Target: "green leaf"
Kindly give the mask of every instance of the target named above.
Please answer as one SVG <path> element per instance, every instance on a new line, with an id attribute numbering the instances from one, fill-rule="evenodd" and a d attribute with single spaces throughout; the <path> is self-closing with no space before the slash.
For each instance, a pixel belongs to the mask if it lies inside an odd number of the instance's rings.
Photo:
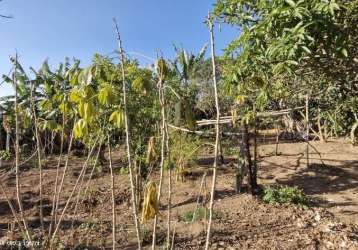
<path id="1" fill-rule="evenodd" d="M 120 110 L 116 110 L 118 111 L 114 111 L 110 116 L 109 121 L 114 124 L 117 128 L 122 128 L 124 125 L 124 115 L 122 111 Z"/>
<path id="2" fill-rule="evenodd" d="M 98 99 L 100 103 L 100 104 L 104 105 L 108 105 L 113 103 L 114 101 L 114 91 L 112 87 L 110 86 L 104 86 L 99 90 Z"/>
<path id="3" fill-rule="evenodd" d="M 82 98 L 79 92 L 75 90 L 73 90 L 70 94 L 70 101 L 75 102 L 73 103 L 78 103 L 80 102 Z"/>
<path id="4" fill-rule="evenodd" d="M 344 57 L 348 57 L 348 53 L 346 49 L 344 48 L 342 48 L 340 52 L 341 52 Z"/>
<path id="5" fill-rule="evenodd" d="M 79 120 L 78 120 L 74 127 L 73 131 L 74 133 L 75 138 L 77 138 L 77 139 L 82 137 L 86 134 L 88 133 L 88 125 L 86 121 L 87 120 L 81 119 Z"/>
<path id="6" fill-rule="evenodd" d="M 87 85 L 91 83 L 93 78 L 92 71 L 93 67 L 91 66 L 92 67 L 88 67 L 82 70 L 78 76 L 78 81 L 80 84 Z"/>
<path id="7" fill-rule="evenodd" d="M 284 1 L 292 7 L 296 7 L 296 3 L 292 0 L 286 0 Z"/>
<path id="8" fill-rule="evenodd" d="M 309 50 L 306 46 L 302 46 L 302 49 L 308 53 L 309 54 L 311 54 L 311 50 Z"/>

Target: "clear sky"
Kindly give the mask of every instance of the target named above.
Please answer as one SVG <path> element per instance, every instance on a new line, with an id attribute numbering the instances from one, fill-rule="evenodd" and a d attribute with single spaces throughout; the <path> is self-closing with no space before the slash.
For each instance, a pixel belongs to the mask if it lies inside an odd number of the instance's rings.
<path id="1" fill-rule="evenodd" d="M 31 66 L 37 68 L 48 57 L 50 65 L 55 66 L 66 57 L 81 59 L 82 65 L 90 64 L 93 54 L 98 53 L 106 55 L 111 53 L 117 46 L 112 18 L 115 17 L 118 21 L 126 53 L 134 52 L 155 58 L 159 49 L 165 56 L 171 59 L 174 55 L 173 44 L 179 45 L 192 52 L 198 52 L 203 45 L 209 41 L 208 31 L 203 21 L 209 10 L 211 10 L 215 0 L 2 0 L 0 4 L 0 14 L 5 15 L 11 14 L 15 17 L 11 19 L 0 18 L 0 74 L 7 74 L 11 67 L 9 60 L 9 56 L 14 54 L 16 49 L 21 62 L 26 70 Z M 221 54 L 222 50 L 238 33 L 236 29 L 224 26 L 216 33 L 217 53 Z M 4 83 L 0 88 L 0 96 L 11 94 L 11 87 Z M 142 64 L 149 64 L 148 59 L 132 54 L 136 58 L 140 59 Z"/>

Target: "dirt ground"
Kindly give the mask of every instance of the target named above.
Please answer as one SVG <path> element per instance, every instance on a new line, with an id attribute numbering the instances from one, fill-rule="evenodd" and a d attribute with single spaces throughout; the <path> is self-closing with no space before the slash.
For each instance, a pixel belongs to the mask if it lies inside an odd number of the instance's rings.
<path id="1" fill-rule="evenodd" d="M 218 170 L 216 201 L 214 208 L 217 212 L 213 222 L 212 241 L 211 249 L 358 249 L 358 147 L 354 148 L 342 139 L 325 143 L 319 142 L 311 142 L 308 168 L 306 162 L 306 143 L 281 143 L 278 148 L 279 156 L 274 156 L 275 145 L 263 145 L 259 147 L 259 169 L 258 180 L 260 185 L 275 184 L 294 185 L 302 188 L 311 200 L 311 206 L 306 209 L 291 205 L 269 205 L 246 193 L 236 194 L 234 190 L 233 158 L 225 157 L 225 163 Z M 59 231 L 58 248 L 73 249 L 109 249 L 111 245 L 111 209 L 110 180 L 108 172 L 108 166 L 104 166 L 102 173 L 96 174 L 86 196 L 79 195 L 80 204 L 77 215 L 73 215 L 76 196 L 70 204 L 70 208 Z M 210 169 L 212 160 L 208 155 L 202 155 L 198 160 L 196 165 L 191 168 L 185 182 L 172 182 L 172 228 L 174 229 L 175 249 L 202 249 L 205 242 L 205 220 L 190 222 L 184 218 L 186 213 L 195 209 L 203 173 Z M 136 249 L 135 233 L 130 205 L 130 192 L 128 175 L 117 173 L 115 177 L 116 192 L 117 236 L 118 249 Z M 30 227 L 36 232 L 40 228 L 38 206 L 38 170 L 24 167 L 21 176 L 24 210 Z M 1 195 L 0 206 L 0 241 L 17 240 L 19 234 L 15 231 L 11 211 L 2 193 Z M 55 182 L 56 170 L 56 158 L 48 159 L 44 171 L 44 204 L 45 224 L 49 225 L 52 194 L 51 186 Z M 66 199 L 71 192 L 82 165 L 83 159 L 74 157 L 70 162 L 69 173 L 65 180 L 64 189 L 61 193 L 59 212 L 63 209 Z M 164 245 L 166 230 L 167 185 L 164 181 L 163 195 L 161 201 L 161 213 L 158 226 L 158 247 Z M 8 193 L 15 205 L 15 180 L 14 175 L 2 177 L 2 184 L 7 187 Z M 144 247 L 150 249 L 152 221 L 143 225 Z M 121 164 L 120 154 L 115 152 L 114 167 L 118 168 Z M 206 182 L 207 189 L 211 184 L 211 173 L 209 170 Z M 157 172 L 153 179 L 158 180 Z"/>

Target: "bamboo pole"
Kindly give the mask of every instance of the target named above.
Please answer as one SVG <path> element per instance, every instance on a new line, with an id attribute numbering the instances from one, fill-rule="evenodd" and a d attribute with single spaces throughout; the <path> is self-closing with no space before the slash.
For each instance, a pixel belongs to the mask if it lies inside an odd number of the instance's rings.
<path id="1" fill-rule="evenodd" d="M 136 231 L 137 238 L 138 248 L 140 250 L 142 249 L 141 234 L 140 223 L 139 223 L 137 206 L 135 196 L 135 190 L 133 173 L 132 164 L 131 154 L 130 141 L 130 136 L 128 116 L 127 105 L 127 93 L 124 66 L 125 61 L 123 48 L 118 26 L 117 21 L 113 19 L 117 35 L 118 45 L 121 63 L 121 67 L 123 94 L 124 117 L 126 140 L 127 153 L 129 173 L 130 179 L 131 191 L 132 201 L 132 205 L 134 220 Z"/>
<path id="2" fill-rule="evenodd" d="M 217 176 L 218 154 L 218 150 L 220 138 L 220 112 L 218 95 L 217 84 L 216 72 L 215 49 L 214 31 L 213 29 L 214 27 L 212 19 L 209 12 L 207 20 L 209 28 L 210 34 L 211 51 L 212 73 L 213 80 L 214 94 L 216 110 L 216 120 L 215 129 L 216 131 L 215 150 L 212 181 L 211 194 L 209 206 L 209 218 L 206 238 L 205 249 L 207 250 L 209 249 L 211 233 L 212 222 L 213 214 L 213 208 L 215 196 L 216 180 Z"/>
<path id="3" fill-rule="evenodd" d="M 303 107 L 299 107 L 288 109 L 273 111 L 257 112 L 257 117 L 260 118 L 273 117 L 285 115 L 290 113 L 291 111 L 298 110 L 305 108 L 305 106 L 301 106 Z M 196 122 L 197 126 L 202 126 L 215 125 L 216 121 L 214 118 L 214 120 L 210 119 L 205 119 Z M 226 124 L 230 123 L 231 124 L 235 118 L 232 116 L 221 116 L 219 122 L 221 124 Z M 237 117 L 236 120 L 240 121 L 241 117 Z"/>
<path id="4" fill-rule="evenodd" d="M 172 125 L 173 124 L 168 124 L 168 127 L 172 128 L 172 129 L 188 133 L 193 134 L 195 134 L 203 136 L 214 136 L 217 134 L 214 132 L 207 131 L 191 130 L 184 128 Z M 242 134 L 243 133 L 226 132 L 224 132 L 220 133 L 224 136 L 241 136 Z"/>

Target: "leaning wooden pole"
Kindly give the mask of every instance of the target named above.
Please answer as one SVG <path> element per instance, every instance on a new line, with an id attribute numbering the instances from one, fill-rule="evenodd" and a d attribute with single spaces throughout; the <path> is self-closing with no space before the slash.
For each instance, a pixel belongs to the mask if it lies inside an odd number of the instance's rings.
<path id="1" fill-rule="evenodd" d="M 23 209 L 21 197 L 20 175 L 19 164 L 20 159 L 19 150 L 19 132 L 18 101 L 18 89 L 16 76 L 17 70 L 17 63 L 18 65 L 17 57 L 17 53 L 13 59 L 14 63 L 13 81 L 13 85 L 15 92 L 15 101 L 14 105 L 15 119 L 15 167 L 16 189 L 16 195 L 19 208 L 19 211 L 20 217 L 23 222 L 26 235 L 31 242 L 31 237 L 28 228 L 27 222 L 25 218 L 23 213 Z"/>
<path id="2" fill-rule="evenodd" d="M 121 63 L 121 67 L 123 94 L 124 117 L 126 140 L 127 153 L 130 182 L 131 187 L 132 205 L 133 213 L 135 225 L 137 237 L 138 249 L 142 249 L 140 223 L 139 223 L 137 206 L 135 196 L 136 198 L 135 191 L 134 178 L 133 174 L 131 154 L 130 141 L 130 136 L 127 106 L 127 93 L 125 77 L 124 65 L 125 61 L 123 48 L 118 26 L 117 21 L 113 19 L 117 35 L 118 45 Z"/>
<path id="3" fill-rule="evenodd" d="M 212 181 L 211 194 L 209 206 L 209 218 L 207 231 L 205 249 L 207 250 L 209 249 L 211 232 L 213 213 L 213 208 L 215 196 L 216 180 L 217 176 L 218 154 L 218 150 L 220 138 L 220 128 L 219 124 L 220 120 L 220 112 L 218 95 L 217 84 L 216 72 L 215 51 L 214 28 L 213 21 L 209 13 L 207 20 L 209 28 L 210 34 L 211 53 L 212 69 L 213 84 L 214 90 L 214 94 L 216 110 L 216 122 L 215 127 L 216 137 L 215 146 L 214 159 L 213 170 Z"/>

